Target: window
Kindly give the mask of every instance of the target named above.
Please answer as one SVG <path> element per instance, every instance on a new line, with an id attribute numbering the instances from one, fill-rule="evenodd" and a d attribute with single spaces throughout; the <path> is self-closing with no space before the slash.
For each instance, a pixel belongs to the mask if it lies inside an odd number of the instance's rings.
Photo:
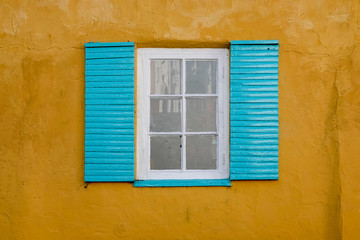
<path id="1" fill-rule="evenodd" d="M 230 41 L 230 57 L 227 49 L 139 49 L 139 60 L 135 62 L 135 44 L 131 42 L 99 43 L 85 43 L 85 182 L 134 182 L 134 186 L 230 186 L 232 180 L 277 180 L 279 176 L 278 162 L 279 154 L 278 78 L 279 44 L 277 40 L 250 40 L 246 41 Z M 137 179 L 146 181 L 135 181 L 135 155 L 137 155 Z M 137 145 L 135 149 L 135 126 L 137 130 Z M 137 91 L 138 103 L 134 102 Z M 138 75 L 135 79 L 136 66 L 138 70 Z M 138 89 L 134 86 L 136 78 Z"/>
<path id="2" fill-rule="evenodd" d="M 137 178 L 141 180 L 152 179 L 224 179 L 229 178 L 229 170 L 228 147 L 229 137 L 228 114 L 229 104 L 228 49 L 138 49 L 137 102 Z"/>

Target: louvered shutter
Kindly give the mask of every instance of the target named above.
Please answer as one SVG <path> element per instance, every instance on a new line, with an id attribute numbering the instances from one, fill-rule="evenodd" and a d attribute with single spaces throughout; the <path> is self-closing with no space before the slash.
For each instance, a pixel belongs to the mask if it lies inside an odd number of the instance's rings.
<path id="1" fill-rule="evenodd" d="M 93 182 L 134 181 L 134 43 L 127 42 L 125 43 L 85 43 L 85 140 L 85 182 Z"/>
<path id="2" fill-rule="evenodd" d="M 266 41 L 231 41 L 230 73 L 230 180 L 255 180 L 278 179 L 278 55 L 279 45 L 277 40 L 270 40 Z"/>

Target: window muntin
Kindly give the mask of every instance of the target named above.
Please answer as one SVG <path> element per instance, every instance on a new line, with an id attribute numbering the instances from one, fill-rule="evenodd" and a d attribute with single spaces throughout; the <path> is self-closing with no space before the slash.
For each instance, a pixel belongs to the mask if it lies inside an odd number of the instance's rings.
<path id="1" fill-rule="evenodd" d="M 229 177 L 228 143 L 228 80 L 228 49 L 138 49 L 137 108 L 137 179 L 223 179 Z"/>

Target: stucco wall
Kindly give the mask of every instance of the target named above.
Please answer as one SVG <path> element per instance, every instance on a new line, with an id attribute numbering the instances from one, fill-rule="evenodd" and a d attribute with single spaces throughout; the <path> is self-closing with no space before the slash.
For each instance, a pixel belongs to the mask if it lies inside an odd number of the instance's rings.
<path id="1" fill-rule="evenodd" d="M 89 0 L 33 0 L 0 0 L 0 240 L 51 239 L 282 239 L 341 239 L 351 240 L 360 239 L 360 115 L 360 2 L 356 0 L 239 0 L 203 1 L 149 0 L 145 1 Z M 138 47 L 228 47 L 229 40 L 279 39 L 280 45 L 279 82 L 280 130 L 280 181 L 240 181 L 232 183 L 232 187 L 186 188 L 134 188 L 130 183 L 94 183 L 87 185 L 83 182 L 84 152 L 84 43 L 91 41 L 135 41 Z"/>

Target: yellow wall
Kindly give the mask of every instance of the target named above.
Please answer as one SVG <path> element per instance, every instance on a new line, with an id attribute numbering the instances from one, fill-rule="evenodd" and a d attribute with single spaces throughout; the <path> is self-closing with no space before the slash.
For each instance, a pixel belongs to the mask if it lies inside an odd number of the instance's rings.
<path id="1" fill-rule="evenodd" d="M 102 0 L 0 0 L 0 240 L 47 239 L 97 239 L 263 239 L 322 239 L 327 240 L 338 239 L 355 240 L 360 238 L 360 4 L 357 0 L 217 0 L 161 0 L 134 1 Z M 86 186 L 83 181 L 84 151 L 84 43 L 91 41 L 134 41 L 141 47 L 227 47 L 230 40 L 278 39 L 280 43 L 279 90 L 280 118 L 280 181 L 241 181 L 232 183 L 232 187 L 184 188 L 134 188 L 130 183 L 92 183 Z"/>

